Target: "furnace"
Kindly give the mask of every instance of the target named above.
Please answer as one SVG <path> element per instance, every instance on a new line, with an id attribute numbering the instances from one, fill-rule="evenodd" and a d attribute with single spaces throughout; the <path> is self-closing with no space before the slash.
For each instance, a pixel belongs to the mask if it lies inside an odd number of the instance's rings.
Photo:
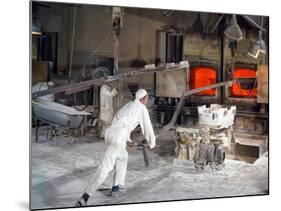
<path id="1" fill-rule="evenodd" d="M 256 98 L 257 96 L 257 87 L 256 70 L 244 68 L 237 68 L 235 69 L 234 70 L 234 77 L 236 80 L 236 82 L 232 85 L 231 90 L 231 96 L 236 97 L 241 97 Z"/>
<path id="2" fill-rule="evenodd" d="M 214 68 L 201 66 L 197 66 L 190 69 L 190 88 L 193 89 L 199 88 L 205 86 L 211 85 L 215 83 L 216 83 L 217 76 L 217 72 Z M 216 89 L 210 89 L 198 93 L 195 95 L 212 96 L 216 95 Z"/>

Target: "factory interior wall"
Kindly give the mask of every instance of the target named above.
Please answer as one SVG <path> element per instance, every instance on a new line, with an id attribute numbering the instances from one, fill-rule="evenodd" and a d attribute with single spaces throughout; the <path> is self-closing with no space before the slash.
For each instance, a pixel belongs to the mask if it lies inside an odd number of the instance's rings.
<path id="1" fill-rule="evenodd" d="M 73 66 L 82 68 L 83 65 L 88 56 L 100 46 L 106 37 L 110 37 L 107 41 L 103 46 L 96 54 L 96 55 L 108 57 L 113 57 L 113 38 L 112 27 L 111 12 L 109 7 L 88 5 L 87 6 L 81 5 L 83 6 L 77 8 L 77 16 L 75 34 L 75 40 L 73 56 Z M 70 18 L 70 22 L 71 28 L 73 23 L 73 14 Z M 90 60 L 89 65 L 93 64 L 93 60 Z M 72 30 L 69 38 L 71 41 Z M 110 36 L 107 34 L 111 34 Z"/>
<path id="2" fill-rule="evenodd" d="M 191 61 L 195 61 L 199 59 L 208 59 L 220 63 L 220 41 L 216 32 L 213 35 L 203 38 L 199 32 L 191 32 L 190 29 L 196 18 L 196 13 L 192 12 L 178 11 L 169 16 L 164 16 L 161 10 L 151 10 L 136 8 L 124 8 L 123 28 L 120 34 L 119 43 L 119 64 L 120 72 L 126 72 L 131 70 L 130 65 L 134 59 L 141 59 L 149 63 L 154 63 L 156 56 L 156 31 L 168 26 L 172 26 L 176 28 L 182 28 L 187 31 L 184 37 L 183 58 Z M 95 5 L 77 5 L 73 58 L 73 75 L 81 76 L 82 67 L 89 54 L 99 47 L 102 42 L 111 30 L 112 24 L 111 7 Z M 71 47 L 71 42 L 73 22 L 74 6 L 70 4 L 49 3 L 50 7 L 42 13 L 46 16 L 43 25 L 43 29 L 48 32 L 58 32 L 58 72 L 68 69 Z M 250 43 L 256 40 L 257 36 L 256 32 L 243 30 L 243 35 L 247 38 L 237 42 L 237 49 L 235 57 L 235 61 L 256 64 L 257 60 L 250 58 L 247 53 Z M 154 85 L 154 74 L 127 79 L 127 83 L 137 83 L 141 87 L 151 89 Z M 113 31 L 105 45 L 96 54 L 100 56 L 113 57 Z M 224 40 L 224 65 L 232 61 L 230 49 L 228 47 L 230 40 L 226 38 Z M 202 13 L 200 18 L 204 24 L 204 19 L 208 19 L 208 14 Z M 90 60 L 88 67 L 93 64 L 93 60 Z"/>
<path id="3" fill-rule="evenodd" d="M 151 11 L 151 10 L 135 8 L 124 8 L 123 28 L 119 40 L 119 69 L 125 68 L 123 71 L 129 71 L 131 62 L 135 59 L 142 59 L 149 63 L 154 63 L 156 55 L 156 30 L 159 30 L 166 26 L 179 26 L 187 28 L 190 27 L 194 20 L 193 16 L 184 12 L 180 12 L 171 17 L 167 17 L 162 14 L 160 10 Z M 76 18 L 73 58 L 73 75 L 81 75 L 82 66 L 90 53 L 97 49 L 108 34 L 112 26 L 111 7 L 92 5 L 77 5 Z M 55 4 L 49 3 L 50 7 L 47 11 L 46 20 L 43 24 L 43 30 L 49 32 L 58 31 L 58 72 L 69 69 L 69 62 L 71 47 L 71 42 L 73 22 L 74 7 L 71 5 Z M 127 83 L 138 83 L 140 87 L 149 88 L 153 87 L 154 74 L 129 79 Z M 97 53 L 98 56 L 113 57 L 113 32 L 110 37 L 103 47 Z M 90 60 L 89 65 L 93 64 L 93 60 Z"/>
<path id="4" fill-rule="evenodd" d="M 69 31 L 70 33 L 69 24 L 69 19 L 71 7 L 67 6 L 63 4 L 54 4 L 50 3 L 48 8 L 42 8 L 40 12 L 41 20 L 43 16 L 42 26 L 42 30 L 45 32 L 58 32 L 58 58 L 57 56 L 58 62 L 58 71 L 61 71 L 65 69 L 68 63 L 69 40 L 70 36 Z"/>
<path id="5" fill-rule="evenodd" d="M 120 40 L 120 67 L 126 67 L 129 72 L 131 64 L 135 59 L 143 60 L 147 63 L 150 64 L 155 62 L 156 38 L 156 30 L 161 28 L 164 24 L 163 22 L 153 19 L 149 19 L 145 16 L 148 11 L 140 9 L 131 9 L 130 13 L 125 13 L 123 30 L 121 31 Z M 149 75 L 145 75 L 128 79 L 127 83 L 135 84 L 139 84 L 139 86 L 148 89 L 153 87 L 154 79 L 154 75 L 150 73 Z M 134 14 L 142 14 L 141 17 Z"/>
<path id="6" fill-rule="evenodd" d="M 201 59 L 208 59 L 215 62 L 220 63 L 220 39 L 217 33 L 215 33 L 212 35 L 204 38 L 200 33 L 196 32 L 187 32 L 185 36 L 184 43 L 184 58 L 190 61 L 195 61 Z M 246 39 L 237 42 L 237 47 L 235 57 L 235 61 L 237 62 L 255 64 L 257 63 L 257 60 L 247 55 L 251 42 L 254 42 L 257 38 L 257 33 L 254 31 L 247 31 L 242 29 L 243 33 L 243 37 Z M 225 37 L 224 42 L 224 61 L 226 64 L 232 62 L 231 50 L 229 47 L 230 39 Z"/>

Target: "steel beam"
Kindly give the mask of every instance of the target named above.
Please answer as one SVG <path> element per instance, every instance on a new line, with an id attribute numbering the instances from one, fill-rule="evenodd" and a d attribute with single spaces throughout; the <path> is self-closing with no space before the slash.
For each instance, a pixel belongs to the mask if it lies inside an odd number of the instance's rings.
<path id="1" fill-rule="evenodd" d="M 242 17 L 244 17 L 249 23 L 257 28 L 262 31 L 266 31 L 264 32 L 268 31 L 260 25 L 258 24 L 251 18 L 247 15 L 242 15 Z"/>
<path id="2" fill-rule="evenodd" d="M 183 69 L 187 67 L 183 65 L 173 65 L 175 66 L 167 67 L 159 67 L 148 69 L 144 68 L 133 71 L 128 72 L 126 73 L 118 74 L 115 76 L 107 76 L 96 79 L 89 80 L 62 86 L 32 93 L 32 99 L 33 99 L 50 94 L 54 94 L 64 92 L 69 93 L 73 93 L 88 89 L 92 86 L 95 85 L 100 85 L 103 83 L 115 81 L 124 78 L 134 77 L 140 75 L 151 73 L 162 72 L 173 71 Z"/>

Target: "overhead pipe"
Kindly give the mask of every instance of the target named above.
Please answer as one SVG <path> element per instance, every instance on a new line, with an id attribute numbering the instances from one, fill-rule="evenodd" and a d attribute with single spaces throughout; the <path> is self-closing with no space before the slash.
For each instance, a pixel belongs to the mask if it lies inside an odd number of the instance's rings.
<path id="1" fill-rule="evenodd" d="M 215 24 L 213 28 L 209 31 L 209 28 L 210 24 L 207 28 L 207 33 L 211 33 L 212 34 L 218 26 L 218 25 L 221 21 L 224 16 L 225 15 L 221 15 Z"/>
<path id="2" fill-rule="evenodd" d="M 268 31 L 260 25 L 258 24 L 251 18 L 247 15 L 242 15 L 242 17 L 243 17 L 251 24 L 257 28 L 262 31 Z"/>
<path id="3" fill-rule="evenodd" d="M 71 81 L 72 75 L 72 66 L 73 58 L 74 44 L 75 34 L 76 18 L 76 13 L 77 9 L 75 4 L 74 8 L 73 21 L 72 30 L 71 45 L 70 59 L 69 68 L 68 78 L 69 77 L 68 83 L 72 82 Z"/>

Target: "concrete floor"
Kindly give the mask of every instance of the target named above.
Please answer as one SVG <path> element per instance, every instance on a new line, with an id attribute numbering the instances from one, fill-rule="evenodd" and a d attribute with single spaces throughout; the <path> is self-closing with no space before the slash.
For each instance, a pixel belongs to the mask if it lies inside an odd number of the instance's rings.
<path id="1" fill-rule="evenodd" d="M 264 156 L 259 159 L 253 164 L 245 163 L 241 161 L 229 160 L 225 161 L 225 169 L 218 171 L 212 170 L 208 168 L 202 171 L 195 169 L 192 162 L 188 161 L 178 161 L 174 159 L 173 151 L 174 147 L 173 141 L 162 140 L 157 142 L 160 146 L 156 149 L 148 152 L 150 164 L 147 168 L 144 165 L 142 152 L 135 148 L 128 147 L 129 158 L 125 189 L 127 194 L 119 198 L 111 198 L 109 195 L 113 176 L 111 173 L 97 192 L 90 198 L 89 205 L 97 205 L 129 203 L 191 199 L 218 197 L 252 195 L 268 193 L 268 157 Z M 69 138 L 51 143 L 46 141 L 43 129 L 39 138 L 39 143 L 34 143 L 34 135 L 32 136 L 31 167 L 32 168 L 31 175 L 31 205 L 32 209 L 69 207 L 73 207 L 77 199 L 81 194 L 87 182 L 95 170 L 105 150 L 105 144 L 103 140 L 95 137 L 93 133 L 88 133 L 82 138 Z"/>

